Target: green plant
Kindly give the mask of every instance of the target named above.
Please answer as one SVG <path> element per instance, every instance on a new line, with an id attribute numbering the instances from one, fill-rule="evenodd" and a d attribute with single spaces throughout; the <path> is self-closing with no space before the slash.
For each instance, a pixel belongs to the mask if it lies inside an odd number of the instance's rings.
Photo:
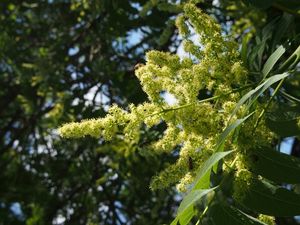
<path id="1" fill-rule="evenodd" d="M 149 101 L 139 105 L 130 105 L 128 109 L 122 109 L 115 105 L 110 108 L 105 118 L 87 120 L 77 123 L 69 123 L 58 129 L 62 137 L 81 137 L 89 135 L 97 138 L 101 137 L 108 141 L 122 141 L 131 145 L 139 142 L 142 127 L 152 128 L 164 122 L 167 127 L 162 138 L 152 143 L 149 148 L 156 154 L 168 153 L 172 154 L 179 149 L 179 159 L 152 179 L 151 189 L 167 188 L 176 183 L 178 191 L 187 192 L 179 207 L 177 215 L 172 224 L 188 224 L 193 220 L 197 224 L 224 224 L 224 220 L 231 224 L 274 224 L 274 216 L 292 216 L 300 214 L 300 195 L 280 185 L 285 184 L 300 184 L 300 159 L 278 152 L 272 142 L 286 136 L 299 135 L 299 100 L 285 91 L 284 85 L 294 79 L 300 79 L 297 65 L 300 59 L 300 47 L 296 46 L 294 52 L 290 53 L 295 45 L 293 41 L 288 39 L 281 45 L 282 34 L 272 37 L 273 30 L 278 24 L 291 19 L 287 16 L 275 19 L 263 27 L 261 33 L 255 33 L 254 45 L 248 44 L 248 36 L 243 42 L 240 56 L 237 43 L 230 37 L 221 34 L 221 26 L 192 3 L 183 3 L 176 8 L 180 13 L 175 22 L 183 39 L 184 49 L 190 56 L 181 58 L 177 55 L 155 51 L 149 51 L 146 56 L 147 63 L 135 70 Z M 176 103 L 171 105 L 161 97 L 164 92 L 174 96 Z M 199 38 L 198 42 L 192 41 L 192 29 Z M 282 107 L 288 109 L 288 113 L 282 113 Z M 263 8 L 273 4 L 271 2 Z M 264 59 L 265 54 L 270 57 Z"/>

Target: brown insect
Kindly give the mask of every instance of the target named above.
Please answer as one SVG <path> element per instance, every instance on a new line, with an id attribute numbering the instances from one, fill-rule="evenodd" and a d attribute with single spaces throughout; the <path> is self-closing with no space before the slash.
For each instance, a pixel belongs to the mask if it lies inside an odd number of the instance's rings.
<path id="1" fill-rule="evenodd" d="M 145 65 L 141 63 L 139 63 L 134 66 L 134 70 L 136 70 L 142 67 L 143 66 Z"/>
<path id="2" fill-rule="evenodd" d="M 188 166 L 190 171 L 193 170 L 194 166 L 193 165 L 193 161 L 191 157 L 188 157 Z"/>

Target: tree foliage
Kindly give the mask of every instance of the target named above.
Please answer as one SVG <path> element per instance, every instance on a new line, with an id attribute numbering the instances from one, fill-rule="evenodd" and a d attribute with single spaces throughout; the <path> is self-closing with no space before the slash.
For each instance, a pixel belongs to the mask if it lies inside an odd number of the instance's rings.
<path id="1" fill-rule="evenodd" d="M 136 70 L 136 75 L 139 79 L 144 91 L 148 96 L 148 101 L 137 106 L 130 105 L 128 111 L 115 106 L 111 107 L 105 118 L 89 120 L 67 124 L 60 128 L 59 133 L 64 137 L 82 137 L 88 135 L 95 137 L 101 137 L 108 141 L 120 140 L 127 143 L 138 142 L 143 123 L 149 130 L 162 122 L 167 126 L 163 136 L 151 145 L 156 155 L 165 152 L 172 154 L 178 152 L 179 156 L 176 162 L 165 168 L 158 176 L 152 179 L 151 189 L 164 188 L 177 183 L 178 191 L 187 192 L 178 209 L 177 215 L 172 224 L 189 224 L 194 217 L 198 224 L 223 224 L 229 217 L 234 219 L 229 224 L 275 224 L 274 216 L 294 216 L 300 214 L 300 194 L 281 186 L 283 183 L 298 184 L 300 180 L 297 170 L 300 166 L 300 160 L 277 152 L 273 142 L 281 137 L 298 135 L 299 126 L 299 115 L 296 111 L 286 134 L 278 132 L 268 118 L 271 112 L 275 118 L 280 114 L 273 111 L 285 104 L 293 108 L 298 106 L 297 98 L 284 91 L 284 84 L 298 78 L 298 68 L 300 49 L 296 35 L 285 36 L 281 32 L 272 37 L 275 27 L 285 21 L 290 26 L 294 18 L 285 14 L 268 22 L 259 31 L 245 32 L 243 38 L 255 37 L 254 41 L 243 40 L 242 58 L 238 52 L 238 45 L 228 36 L 222 35 L 221 28 L 216 22 L 192 3 L 182 2 L 178 7 L 181 12 L 175 21 L 183 40 L 184 51 L 189 55 L 181 57 L 176 55 L 157 51 L 149 51 L 146 56 L 146 64 Z M 268 8 L 276 3 L 250 1 L 249 4 L 259 8 Z M 171 94 L 175 100 L 174 106 L 163 99 L 165 93 Z M 280 91 L 284 92 L 288 102 L 282 98 Z M 191 39 L 192 33 L 198 37 L 196 41 Z M 277 3 L 281 8 L 283 3 Z M 288 5 L 291 9 L 294 5 Z"/>
<path id="2" fill-rule="evenodd" d="M 299 4 L 296 0 L 240 1 L 201 1 L 197 0 L 167 1 L 145 0 L 61 1 L 56 0 L 35 2 L 4 1 L 1 5 L 0 27 L 3 31 L 0 36 L 1 58 L 1 126 L 1 177 L 0 202 L 1 224 L 57 224 L 61 220 L 63 224 L 188 224 L 250 224 L 272 224 L 293 221 L 292 217 L 300 214 L 299 175 L 300 159 L 278 152 L 280 144 L 286 137 L 299 136 L 300 101 L 299 82 Z M 174 211 L 178 195 L 174 190 L 173 185 L 184 195 L 176 215 Z M 78 138 L 74 140 L 60 138 L 54 128 L 63 125 L 59 130 L 60 136 Z M 183 48 L 179 55 L 176 51 L 179 45 Z M 172 96 L 172 104 L 166 96 Z M 291 217 L 283 221 L 284 216 Z"/>
<path id="3" fill-rule="evenodd" d="M 149 180 L 164 163 L 153 157 L 146 158 L 139 153 L 140 146 L 128 146 L 122 143 L 108 143 L 92 139 L 88 139 L 71 142 L 60 139 L 53 129 L 63 123 L 88 117 L 104 116 L 106 107 L 113 103 L 125 106 L 127 101 L 141 102 L 145 97 L 133 75 L 134 67 L 142 58 L 146 49 L 166 49 L 177 44 L 169 41 L 173 38 L 173 30 L 162 42 L 160 37 L 172 13 L 155 10 L 151 15 L 140 16 L 140 8 L 145 1 L 59 1 L 1 1 L 0 42 L 1 65 L 0 96 L 1 110 L 0 114 L 1 152 L 0 224 L 52 224 L 60 218 L 64 218 L 66 224 L 123 224 L 127 221 L 133 224 L 153 224 L 167 222 L 173 211 L 172 206 L 176 204 L 172 192 L 161 191 L 153 193 L 148 188 Z M 152 131 L 145 131 L 144 137 L 155 137 L 156 133 Z"/>

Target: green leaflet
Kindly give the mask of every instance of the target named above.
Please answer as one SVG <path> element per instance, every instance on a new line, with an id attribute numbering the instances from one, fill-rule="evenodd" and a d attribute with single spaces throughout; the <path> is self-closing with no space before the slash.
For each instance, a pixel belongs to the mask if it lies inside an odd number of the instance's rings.
<path id="1" fill-rule="evenodd" d="M 194 190 L 188 193 L 183 199 L 178 209 L 177 215 L 173 222 L 172 221 L 171 225 L 175 225 L 179 222 L 180 225 L 187 225 L 194 215 L 194 211 L 193 208 L 194 204 L 209 193 L 216 189 L 218 187 L 214 187 L 214 188 L 202 190 Z"/>
<path id="2" fill-rule="evenodd" d="M 282 38 L 287 31 L 290 25 L 294 18 L 291 14 L 285 12 L 281 18 L 280 19 L 276 27 L 276 29 L 272 37 L 272 48 L 270 49 L 274 50 L 277 44 L 279 44 Z"/>
<path id="3" fill-rule="evenodd" d="M 246 101 L 252 97 L 253 97 L 251 101 L 249 102 L 249 106 L 265 91 L 273 84 L 285 78 L 290 74 L 286 73 L 283 73 L 281 74 L 275 75 L 267 79 L 261 84 L 254 89 L 250 91 L 241 98 L 237 104 L 231 115 L 231 117 L 235 115 L 237 111 Z"/>
<path id="4" fill-rule="evenodd" d="M 232 206 L 230 206 L 224 202 L 220 201 L 216 201 L 211 205 L 210 206 L 207 215 L 208 220 L 207 223 L 209 225 L 224 225 L 226 220 L 226 224 L 235 225 L 266 225 L 266 224 L 249 215 L 248 215 L 236 208 Z"/>
<path id="5" fill-rule="evenodd" d="M 300 44 L 298 47 L 290 57 L 280 66 L 279 71 L 282 71 L 290 69 L 296 66 L 300 60 Z"/>
<path id="6" fill-rule="evenodd" d="M 289 101 L 295 103 L 299 104 L 300 103 L 300 99 L 294 96 L 293 96 L 286 92 L 282 90 L 280 90 L 280 92 L 283 96 L 284 97 Z"/>
<path id="7" fill-rule="evenodd" d="M 248 160 L 250 160 L 249 169 L 253 172 L 275 182 L 295 184 L 300 183 L 300 159 L 292 156 L 281 153 L 268 147 L 262 147 L 258 148 L 249 150 L 249 155 Z"/>
<path id="8" fill-rule="evenodd" d="M 273 111 L 267 114 L 266 121 L 267 126 L 274 132 L 280 136 L 282 137 L 286 137 L 295 136 L 300 134 L 300 129 L 297 124 L 298 120 L 300 117 L 300 110 L 299 106 L 290 106 L 286 104 L 280 104 L 282 105 Z"/>
<path id="9" fill-rule="evenodd" d="M 252 68 L 252 66 L 255 71 L 259 71 L 260 70 L 261 56 L 263 53 L 265 49 L 266 44 L 266 40 L 263 40 L 258 43 L 257 44 L 252 50 L 249 54 L 248 59 L 248 66 Z M 256 38 L 257 40 L 257 37 Z"/>
<path id="10" fill-rule="evenodd" d="M 255 7 L 261 9 L 266 9 L 270 7 L 274 1 L 275 0 L 262 0 L 264 1 L 260 0 L 244 0 L 244 1 L 247 5 Z"/>
<path id="11" fill-rule="evenodd" d="M 221 134 L 219 137 L 216 147 L 215 151 L 217 152 L 221 150 L 224 143 L 226 139 L 230 133 L 232 131 L 242 124 L 245 120 L 246 120 L 251 116 L 252 116 L 254 112 L 251 113 L 245 117 L 241 119 L 237 119 L 237 120 L 228 126 L 226 128 Z"/>
<path id="12" fill-rule="evenodd" d="M 208 188 L 210 183 L 210 176 L 211 168 L 220 160 L 226 156 L 233 152 L 234 151 L 228 151 L 224 152 L 217 152 L 215 153 L 207 160 L 205 162 L 200 168 L 197 172 L 197 175 L 195 179 L 194 186 L 192 190 L 194 190 Z"/>
<path id="13" fill-rule="evenodd" d="M 295 136 L 300 134 L 300 129 L 297 125 L 297 119 L 285 120 L 275 120 L 271 118 L 267 118 L 266 122 L 268 127 L 274 132 L 278 134 L 278 135 L 282 137 L 286 137 Z"/>
<path id="14" fill-rule="evenodd" d="M 278 47 L 275 52 L 272 53 L 272 54 L 268 59 L 264 65 L 263 70 L 262 68 L 263 77 L 266 78 L 269 73 L 272 69 L 281 56 L 284 54 L 285 50 L 285 49 L 282 45 Z"/>
<path id="15" fill-rule="evenodd" d="M 171 225 L 177 225 L 179 223 L 181 225 L 185 225 L 189 223 L 192 218 L 193 218 L 195 214 L 194 210 L 193 205 L 190 205 L 185 211 L 181 213 L 179 217 L 178 215 L 172 222 Z"/>
<path id="16" fill-rule="evenodd" d="M 286 11 L 289 12 L 297 13 L 297 12 L 300 8 L 299 0 L 277 0 L 274 2 L 279 5 L 281 9 Z"/>
<path id="17" fill-rule="evenodd" d="M 235 199 L 238 203 L 249 209 L 253 210 L 255 212 L 275 216 L 291 216 L 300 215 L 300 195 L 286 189 L 273 185 L 267 181 L 260 178 L 254 177 L 251 181 L 250 187 L 245 190 L 238 190 L 242 192 L 241 198 Z"/>
<path id="18" fill-rule="evenodd" d="M 183 199 L 178 209 L 178 213 L 179 215 L 191 205 L 192 205 L 197 201 L 215 189 L 217 188 L 215 186 L 215 188 L 200 190 L 193 190 L 186 195 Z"/>
<path id="19" fill-rule="evenodd" d="M 246 66 L 247 61 L 248 47 L 248 43 L 250 39 L 249 36 L 245 35 L 242 40 L 241 52 L 241 56 L 242 60 Z"/>
<path id="20" fill-rule="evenodd" d="M 248 61 L 248 65 L 251 70 L 256 71 L 260 71 L 261 69 L 261 65 L 263 56 L 266 50 L 268 40 L 273 36 L 273 31 L 275 27 L 278 20 L 278 17 L 276 17 L 270 21 L 255 37 L 255 45 L 252 49 L 249 54 Z"/>

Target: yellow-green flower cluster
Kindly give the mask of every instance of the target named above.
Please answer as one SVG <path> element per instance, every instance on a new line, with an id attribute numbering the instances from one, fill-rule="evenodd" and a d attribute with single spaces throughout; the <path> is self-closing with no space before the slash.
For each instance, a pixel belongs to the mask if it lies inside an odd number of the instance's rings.
<path id="1" fill-rule="evenodd" d="M 184 138 L 183 135 L 184 132 L 180 131 L 180 129 L 172 124 L 169 124 L 167 129 L 165 130 L 164 135 L 161 139 L 154 143 L 152 147 L 156 150 L 155 151 L 160 153 L 165 152 L 171 152 L 177 145 L 181 144 Z"/>
<path id="2" fill-rule="evenodd" d="M 128 112 L 122 109 L 115 105 L 109 109 L 108 114 L 105 118 L 84 120 L 80 122 L 75 122 L 66 124 L 59 129 L 59 132 L 62 137 L 71 138 L 76 138 L 83 137 L 88 135 L 93 137 L 98 138 L 102 137 L 107 140 L 111 140 L 118 132 L 122 132 L 125 136 L 125 139 L 130 140 L 137 139 L 139 135 L 140 127 L 143 122 L 150 127 L 160 122 L 160 118 L 158 115 L 148 116 L 159 110 L 154 104 L 146 103 L 138 106 L 130 105 L 130 111 Z"/>
<path id="3" fill-rule="evenodd" d="M 258 219 L 262 222 L 263 222 L 268 225 L 275 225 L 275 218 L 272 216 L 271 216 L 260 214 L 258 217 Z"/>
<path id="4" fill-rule="evenodd" d="M 147 63 L 136 70 L 136 75 L 139 79 L 144 91 L 148 96 L 149 102 L 136 106 L 130 105 L 127 111 L 123 110 L 116 106 L 112 107 L 105 118 L 86 120 L 79 123 L 71 123 L 65 125 L 58 130 L 63 137 L 80 137 L 88 135 L 98 138 L 102 137 L 108 141 L 116 137 L 129 141 L 137 143 L 139 139 L 140 128 L 142 124 L 151 127 L 163 121 L 167 124 L 167 128 L 162 138 L 155 143 L 151 143 L 151 148 L 158 153 L 171 152 L 176 148 L 180 148 L 179 158 L 176 163 L 172 164 L 154 178 L 151 185 L 152 189 L 163 188 L 176 183 L 179 190 L 184 191 L 186 186 L 193 181 L 196 169 L 211 155 L 219 135 L 228 123 L 231 112 L 240 96 L 233 93 L 233 88 L 244 85 L 247 74 L 240 61 L 236 43 L 221 35 L 221 28 L 215 21 L 192 4 L 185 4 L 183 8 L 185 13 L 177 18 L 176 23 L 185 39 L 185 50 L 196 58 L 181 58 L 177 55 L 156 51 L 149 51 L 146 56 Z M 216 97 L 217 101 L 200 101 L 198 93 L 202 90 L 206 90 L 208 96 Z M 188 39 L 189 29 L 188 22 L 199 37 L 199 43 L 195 43 Z M 170 106 L 162 97 L 162 93 L 172 94 L 177 100 L 175 105 Z"/>
<path id="5" fill-rule="evenodd" d="M 243 153 L 247 154 L 249 150 L 253 149 L 253 147 L 258 146 L 266 146 L 274 140 L 275 136 L 275 134 L 270 131 L 267 127 L 265 123 L 265 120 L 262 119 L 259 124 L 259 126 L 257 126 L 257 120 L 259 116 L 259 115 L 263 109 L 263 105 L 257 105 L 256 107 L 257 109 L 255 113 L 254 112 L 253 117 L 248 120 L 241 129 L 239 135 L 239 139 L 237 144 L 237 148 Z"/>
<path id="6" fill-rule="evenodd" d="M 176 25 L 178 28 L 180 35 L 184 37 L 187 37 L 191 34 L 190 33 L 188 26 L 186 22 L 186 19 L 184 15 L 179 15 L 176 19 L 175 24 L 176 22 Z"/>
<path id="7" fill-rule="evenodd" d="M 109 114 L 105 118 L 97 119 L 93 119 L 85 120 L 81 122 L 75 122 L 66 124 L 59 129 L 59 132 L 62 137 L 68 137 L 76 138 L 83 137 L 89 135 L 93 137 L 98 138 L 102 136 L 109 141 L 118 130 L 118 124 L 125 124 L 129 120 L 128 116 L 125 111 L 122 110 L 116 106 L 112 106 L 109 111 Z"/>
<path id="8" fill-rule="evenodd" d="M 236 172 L 234 181 L 233 190 L 233 198 L 237 201 L 243 201 L 244 198 L 247 193 L 251 188 L 252 183 L 254 178 L 252 173 L 245 169 L 241 169 Z"/>
<path id="9" fill-rule="evenodd" d="M 194 179 L 194 176 L 189 172 L 185 174 L 185 175 L 176 186 L 177 190 L 181 192 L 186 192 L 187 190 L 188 185 L 192 183 Z"/>

